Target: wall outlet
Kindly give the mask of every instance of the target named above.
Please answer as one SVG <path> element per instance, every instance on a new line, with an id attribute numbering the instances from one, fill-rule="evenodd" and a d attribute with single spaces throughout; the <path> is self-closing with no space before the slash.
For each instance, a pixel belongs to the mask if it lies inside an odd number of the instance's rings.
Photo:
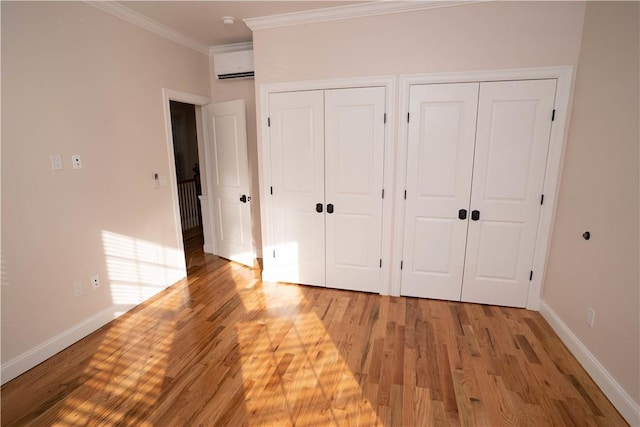
<path id="1" fill-rule="evenodd" d="M 591 327 L 593 327 L 594 326 L 596 313 L 594 309 L 590 307 L 588 307 L 585 320 L 587 324 Z"/>
<path id="2" fill-rule="evenodd" d="M 84 290 L 81 283 L 75 283 L 73 286 L 74 294 L 76 298 L 81 297 L 83 294 L 84 296 Z"/>
<path id="3" fill-rule="evenodd" d="M 91 285 L 93 290 L 95 290 L 99 288 L 100 286 L 100 280 L 98 275 L 96 275 L 91 278 Z"/>
<path id="4" fill-rule="evenodd" d="M 79 155 L 72 155 L 72 163 L 73 169 L 81 169 L 82 167 L 81 156 Z"/>

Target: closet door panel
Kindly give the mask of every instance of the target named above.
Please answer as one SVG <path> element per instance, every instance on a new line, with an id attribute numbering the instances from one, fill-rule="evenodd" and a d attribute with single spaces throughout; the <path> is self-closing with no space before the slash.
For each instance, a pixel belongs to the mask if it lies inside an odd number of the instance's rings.
<path id="1" fill-rule="evenodd" d="M 436 84 L 411 86 L 409 112 L 406 196 L 404 245 L 402 254 L 403 264 L 401 291 L 402 295 L 452 300 L 460 300 L 468 220 L 459 218 L 460 209 L 468 211 L 473 159 L 478 90 L 478 83 Z"/>
<path id="2" fill-rule="evenodd" d="M 325 217 L 326 221 L 326 286 L 336 288 L 374 292 L 380 292 L 380 261 L 382 241 L 382 193 L 383 183 L 385 88 L 356 88 L 325 91 L 325 189 L 327 209 Z"/>
<path id="3" fill-rule="evenodd" d="M 271 183 L 273 190 L 272 201 L 272 240 L 273 252 L 264 256 L 273 256 L 273 263 L 276 267 L 280 280 L 304 284 L 324 286 L 325 278 L 324 214 L 316 212 L 317 203 L 324 205 L 324 111 L 322 91 L 308 91 L 271 94 L 269 98 L 270 125 Z"/>
<path id="4" fill-rule="evenodd" d="M 540 199 L 543 187 L 556 85 L 556 80 L 497 82 L 482 83 L 480 87 L 476 144 L 473 174 L 473 186 L 470 209 L 479 211 L 479 220 L 470 222 L 462 297 L 464 301 L 524 307 L 527 297 L 540 209 Z"/>

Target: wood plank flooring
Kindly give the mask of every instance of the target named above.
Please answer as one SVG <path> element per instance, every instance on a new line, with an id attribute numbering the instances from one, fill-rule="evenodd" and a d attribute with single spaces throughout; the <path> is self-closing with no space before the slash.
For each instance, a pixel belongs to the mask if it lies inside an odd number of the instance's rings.
<path id="1" fill-rule="evenodd" d="M 397 426 L 504 426 L 515 425 L 620 426 L 626 423 L 538 313 L 519 309 L 379 295 L 284 284 L 262 283 L 252 270 L 200 252 L 189 258 L 189 277 L 1 388 L 2 425 L 74 426 L 95 425 L 174 426 Z"/>

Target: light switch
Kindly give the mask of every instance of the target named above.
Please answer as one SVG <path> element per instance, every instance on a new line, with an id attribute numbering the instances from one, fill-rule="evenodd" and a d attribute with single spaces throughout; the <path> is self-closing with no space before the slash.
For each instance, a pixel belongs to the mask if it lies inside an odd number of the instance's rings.
<path id="1" fill-rule="evenodd" d="M 72 161 L 73 169 L 81 169 L 82 166 L 81 161 L 81 156 L 79 155 L 73 155 L 72 157 Z"/>
<path id="2" fill-rule="evenodd" d="M 63 166 L 62 157 L 60 154 L 53 154 L 50 156 L 51 160 L 51 164 L 52 170 L 56 171 L 59 170 L 63 170 Z"/>

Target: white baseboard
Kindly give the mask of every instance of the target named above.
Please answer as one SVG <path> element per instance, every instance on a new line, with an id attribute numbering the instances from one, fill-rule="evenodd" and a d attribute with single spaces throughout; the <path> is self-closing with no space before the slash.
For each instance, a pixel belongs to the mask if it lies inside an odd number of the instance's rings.
<path id="1" fill-rule="evenodd" d="M 631 426 L 640 426 L 640 404 L 633 399 L 622 387 L 561 319 L 545 301 L 541 301 L 540 312 L 568 348 L 620 413 Z"/>
<path id="2" fill-rule="evenodd" d="M 205 253 L 212 254 L 214 253 L 213 245 L 209 244 L 210 243 L 205 243 L 203 246 L 203 250 Z"/>
<path id="3" fill-rule="evenodd" d="M 69 329 L 57 335 L 7 362 L 2 364 L 0 371 L 1 383 L 4 384 L 39 364 L 90 334 L 106 324 L 113 320 L 121 314 L 129 310 L 136 305 L 113 305 Z"/>

